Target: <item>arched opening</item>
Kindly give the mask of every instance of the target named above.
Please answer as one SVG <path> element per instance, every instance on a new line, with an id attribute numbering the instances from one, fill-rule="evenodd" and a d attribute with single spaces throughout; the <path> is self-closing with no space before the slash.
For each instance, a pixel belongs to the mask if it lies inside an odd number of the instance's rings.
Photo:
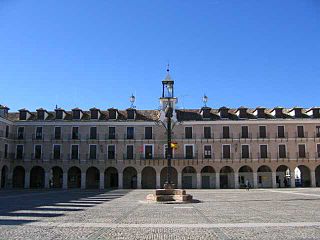
<path id="1" fill-rule="evenodd" d="M 234 188 L 234 171 L 231 167 L 227 166 L 224 166 L 220 171 L 220 187 L 221 189 Z"/>
<path id="2" fill-rule="evenodd" d="M 110 167 L 106 169 L 104 175 L 105 173 L 105 188 L 118 188 L 118 173 L 117 169 L 113 167 Z"/>
<path id="3" fill-rule="evenodd" d="M 189 189 L 198 187 L 197 186 L 197 180 L 196 171 L 193 167 L 189 166 L 186 166 L 182 171 L 182 188 Z"/>
<path id="4" fill-rule="evenodd" d="M 135 168 L 131 167 L 128 167 L 124 169 L 123 174 L 123 188 L 126 189 L 136 189 L 137 187 L 137 172 Z"/>
<path id="5" fill-rule="evenodd" d="M 310 170 L 307 166 L 303 165 L 299 165 L 295 170 L 295 186 L 298 187 L 310 187 L 311 185 L 311 175 Z"/>
<path id="6" fill-rule="evenodd" d="M 8 178 L 8 168 L 7 166 L 3 166 L 1 172 L 1 188 L 5 188 L 7 186 Z"/>
<path id="7" fill-rule="evenodd" d="M 165 167 L 161 170 L 160 175 L 160 186 L 161 184 L 160 188 L 163 188 L 164 185 L 167 180 L 167 177 L 168 169 L 169 168 Z M 177 170 L 173 167 L 171 167 L 171 180 L 173 184 L 177 187 L 178 179 L 177 175 L 178 177 Z"/>
<path id="8" fill-rule="evenodd" d="M 142 171 L 142 188 L 147 189 L 155 189 L 156 187 L 156 172 L 154 168 L 150 167 L 145 167 Z"/>
<path id="9" fill-rule="evenodd" d="M 261 166 L 260 166 L 257 171 L 257 177 L 258 187 L 261 188 L 271 188 L 272 186 L 272 172 L 271 168 L 265 165 Z"/>
<path id="10" fill-rule="evenodd" d="M 61 168 L 57 166 L 56 166 L 52 168 L 51 172 L 52 178 L 49 182 L 50 187 L 55 188 L 62 188 L 63 182 L 63 172 L 62 168 Z"/>
<path id="11" fill-rule="evenodd" d="M 206 166 L 202 168 L 201 173 L 201 180 L 202 188 L 205 189 L 215 188 L 215 171 L 213 167 L 209 166 Z"/>
<path id="12" fill-rule="evenodd" d="M 80 168 L 73 166 L 68 171 L 68 188 L 80 188 L 81 186 L 81 172 Z"/>
<path id="13" fill-rule="evenodd" d="M 89 167 L 86 172 L 86 188 L 89 189 L 95 189 L 99 188 L 99 184 L 100 176 L 99 170 L 95 167 Z"/>
<path id="14" fill-rule="evenodd" d="M 249 184 L 249 186 L 253 187 L 253 172 L 252 168 L 246 165 L 244 166 L 242 166 L 239 170 L 239 180 L 238 178 L 240 188 L 245 188 L 247 183 Z"/>
<path id="15" fill-rule="evenodd" d="M 43 168 L 39 166 L 36 166 L 32 168 L 30 172 L 30 188 L 44 188 L 45 180 L 45 172 Z"/>
<path id="16" fill-rule="evenodd" d="M 276 170 L 276 180 L 277 186 L 278 188 L 285 187 L 290 187 L 290 179 L 291 173 L 289 167 L 285 165 L 280 165 Z"/>
<path id="17" fill-rule="evenodd" d="M 13 171 L 13 176 L 12 180 L 13 188 L 24 188 L 25 182 L 25 169 L 21 166 L 16 166 Z"/>
<path id="18" fill-rule="evenodd" d="M 320 165 L 316 167 L 315 172 L 316 182 L 316 186 L 319 187 L 320 185 Z"/>

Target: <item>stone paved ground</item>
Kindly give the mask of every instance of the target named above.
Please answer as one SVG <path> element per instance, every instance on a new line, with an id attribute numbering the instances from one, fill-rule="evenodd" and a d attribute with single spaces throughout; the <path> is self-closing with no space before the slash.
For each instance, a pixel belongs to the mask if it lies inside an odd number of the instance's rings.
<path id="1" fill-rule="evenodd" d="M 144 197 L 152 191 L 144 190 L 116 190 L 107 192 L 71 190 L 65 191 L 32 191 L 28 190 L 12 191 L 0 191 L 0 239 L 139 239 L 293 239 L 320 239 L 320 188 L 310 188 L 308 189 L 281 189 L 251 190 L 247 192 L 243 190 L 193 190 L 187 191 L 201 202 L 190 204 L 155 204 L 145 202 Z"/>

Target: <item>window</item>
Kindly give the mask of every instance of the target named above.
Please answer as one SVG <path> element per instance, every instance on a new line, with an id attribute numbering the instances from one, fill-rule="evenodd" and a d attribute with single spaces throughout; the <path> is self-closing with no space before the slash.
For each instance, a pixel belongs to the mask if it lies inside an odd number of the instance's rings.
<path id="1" fill-rule="evenodd" d="M 79 158 L 79 146 L 77 145 L 71 145 L 71 159 L 74 160 L 78 160 Z"/>
<path id="2" fill-rule="evenodd" d="M 127 112 L 128 116 L 127 114 L 128 118 L 128 119 L 132 120 L 135 119 L 135 114 L 134 110 L 128 110 Z"/>
<path id="3" fill-rule="evenodd" d="M 204 148 L 204 158 L 207 159 L 211 159 L 212 157 L 211 149 L 211 145 L 205 145 Z"/>
<path id="4" fill-rule="evenodd" d="M 248 159 L 250 157 L 249 154 L 250 156 L 249 151 L 249 145 L 245 144 L 244 144 L 242 145 L 241 146 L 241 158 L 246 159 Z"/>
<path id="5" fill-rule="evenodd" d="M 286 145 L 284 144 L 279 144 L 278 148 L 279 158 L 286 158 Z"/>
<path id="6" fill-rule="evenodd" d="M 24 127 L 18 127 L 18 130 L 17 134 L 18 136 L 17 135 L 18 139 L 24 139 Z"/>
<path id="7" fill-rule="evenodd" d="M 152 135 L 153 135 L 152 131 L 152 127 L 145 127 L 145 139 L 152 139 Z"/>
<path id="8" fill-rule="evenodd" d="M 63 119 L 63 111 L 61 110 L 56 110 L 56 119 Z"/>
<path id="9" fill-rule="evenodd" d="M 22 145 L 17 145 L 16 148 L 16 159 L 23 159 L 24 155 L 24 146 Z"/>
<path id="10" fill-rule="evenodd" d="M 320 155 L 320 144 L 317 144 L 317 156 L 319 159 Z"/>
<path id="11" fill-rule="evenodd" d="M 22 120 L 26 120 L 27 118 L 27 111 L 20 111 L 20 118 L 18 119 Z"/>
<path id="12" fill-rule="evenodd" d="M 54 132 L 54 139 L 58 140 L 61 139 L 61 134 L 62 136 L 61 132 L 62 134 L 61 129 L 61 127 L 55 127 Z"/>
<path id="13" fill-rule="evenodd" d="M 93 120 L 97 120 L 99 117 L 99 111 L 97 110 L 91 110 L 91 119 Z"/>
<path id="14" fill-rule="evenodd" d="M 304 138 L 304 126 L 297 126 L 297 134 L 299 138 Z"/>
<path id="15" fill-rule="evenodd" d="M 305 144 L 299 144 L 298 147 L 298 157 L 301 158 L 305 158 L 306 157 L 306 153 Z"/>
<path id="16" fill-rule="evenodd" d="M 38 111 L 37 114 L 39 120 L 44 120 L 45 118 L 45 111 Z"/>
<path id="17" fill-rule="evenodd" d="M 90 139 L 97 139 L 97 127 L 90 127 Z"/>
<path id="18" fill-rule="evenodd" d="M 145 159 L 152 159 L 153 157 L 153 146 L 151 145 L 145 145 L 144 148 L 144 155 Z"/>
<path id="19" fill-rule="evenodd" d="M 5 144 L 4 153 L 4 158 L 8 158 L 8 144 Z"/>
<path id="20" fill-rule="evenodd" d="M 278 126 L 278 133 L 277 131 L 278 135 L 277 133 L 278 138 L 285 138 L 284 126 Z"/>
<path id="21" fill-rule="evenodd" d="M 222 148 L 222 155 L 223 159 L 230 159 L 231 157 L 231 146 L 229 145 L 223 145 Z"/>
<path id="22" fill-rule="evenodd" d="M 40 145 L 35 145 L 34 152 L 34 159 L 42 159 L 42 146 Z"/>
<path id="23" fill-rule="evenodd" d="M 79 128 L 77 127 L 72 127 L 72 139 L 74 140 L 79 139 Z"/>
<path id="24" fill-rule="evenodd" d="M 241 129 L 241 138 L 248 138 L 249 137 L 248 126 L 242 126 Z"/>
<path id="25" fill-rule="evenodd" d="M 133 159 L 134 157 L 133 149 L 134 149 L 133 145 L 127 145 L 126 151 L 127 155 L 126 153 L 126 159 Z"/>
<path id="26" fill-rule="evenodd" d="M 260 145 L 260 158 L 267 158 L 268 156 L 268 146 L 266 145 Z"/>
<path id="27" fill-rule="evenodd" d="M 192 139 L 192 127 L 185 127 L 185 138 L 188 139 Z"/>
<path id="28" fill-rule="evenodd" d="M 266 134 L 267 136 L 266 131 L 266 126 L 259 126 L 259 138 L 266 138 Z"/>
<path id="29" fill-rule="evenodd" d="M 42 139 L 42 127 L 37 127 L 36 130 L 36 134 L 35 139 L 40 140 Z"/>
<path id="30" fill-rule="evenodd" d="M 115 145 L 108 145 L 107 149 L 108 151 L 108 159 L 115 159 Z"/>
<path id="31" fill-rule="evenodd" d="M 117 118 L 117 114 L 116 110 L 112 109 L 110 109 L 109 112 L 109 119 L 116 119 Z"/>
<path id="32" fill-rule="evenodd" d="M 53 145 L 53 159 L 57 160 L 61 158 L 61 145 Z"/>
<path id="33" fill-rule="evenodd" d="M 316 137 L 320 137 L 320 126 L 316 126 Z"/>
<path id="34" fill-rule="evenodd" d="M 92 160 L 97 159 L 97 145 L 89 145 L 89 159 Z"/>
<path id="35" fill-rule="evenodd" d="M 5 134 L 5 138 L 9 138 L 9 126 L 6 126 Z"/>
<path id="36" fill-rule="evenodd" d="M 204 127 L 204 138 L 206 139 L 210 139 L 211 137 L 211 127 Z"/>
<path id="37" fill-rule="evenodd" d="M 73 110 L 73 119 L 79 120 L 81 115 L 80 112 L 80 110 Z"/>
<path id="38" fill-rule="evenodd" d="M 193 145 L 185 145 L 185 158 L 188 159 L 193 159 L 194 154 L 193 151 Z"/>
<path id="39" fill-rule="evenodd" d="M 111 139 L 115 139 L 115 134 L 116 136 L 115 131 L 115 127 L 109 127 L 109 134 L 108 138 Z"/>
<path id="40" fill-rule="evenodd" d="M 134 139 L 134 127 L 127 127 L 127 139 Z"/>
<path id="41" fill-rule="evenodd" d="M 223 126 L 223 138 L 230 138 L 230 131 L 229 126 Z"/>

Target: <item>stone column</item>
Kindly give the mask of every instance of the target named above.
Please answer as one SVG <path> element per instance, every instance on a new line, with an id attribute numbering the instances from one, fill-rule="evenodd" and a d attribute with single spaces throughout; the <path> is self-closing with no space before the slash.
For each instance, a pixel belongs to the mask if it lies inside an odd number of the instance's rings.
<path id="1" fill-rule="evenodd" d="M 201 189 L 202 187 L 202 178 L 201 173 L 197 173 L 196 175 L 197 181 L 197 189 Z"/>
<path id="2" fill-rule="evenodd" d="M 99 189 L 103 190 L 104 189 L 104 185 L 105 179 L 104 172 L 102 171 L 100 171 L 99 187 Z"/>
<path id="3" fill-rule="evenodd" d="M 217 172 L 215 174 L 215 179 L 216 189 L 220 189 L 220 174 L 221 173 Z"/>
<path id="4" fill-rule="evenodd" d="M 137 189 L 141 189 L 142 187 L 142 177 L 141 172 L 138 172 L 137 175 Z"/>
<path id="5" fill-rule="evenodd" d="M 294 170 L 292 171 L 290 171 L 291 177 L 290 175 L 291 184 L 291 188 L 295 188 L 295 174 Z"/>
<path id="6" fill-rule="evenodd" d="M 25 174 L 25 183 L 24 188 L 26 188 L 26 189 L 30 188 L 30 171 L 27 171 L 26 169 Z"/>
<path id="7" fill-rule="evenodd" d="M 257 172 L 253 172 L 253 188 L 258 188 L 258 180 L 257 177 L 258 179 Z"/>
<path id="8" fill-rule="evenodd" d="M 311 174 L 311 187 L 316 187 L 316 180 L 315 171 L 311 171 L 310 176 Z"/>
<path id="9" fill-rule="evenodd" d="M 118 187 L 119 189 L 123 189 L 123 173 L 122 172 L 120 173 L 119 171 L 118 176 Z"/>
<path id="10" fill-rule="evenodd" d="M 44 186 L 46 189 L 50 188 L 49 184 L 50 176 L 50 172 L 45 172 L 45 182 Z"/>
<path id="11" fill-rule="evenodd" d="M 159 185 L 161 185 L 161 181 L 160 172 L 156 172 L 156 188 L 159 188 L 157 189 L 164 187 Z"/>
<path id="12" fill-rule="evenodd" d="M 85 189 L 86 187 L 86 174 L 87 173 L 83 172 L 81 174 L 81 189 Z"/>
<path id="13" fill-rule="evenodd" d="M 234 174 L 234 181 L 235 183 L 234 182 L 235 189 L 239 189 L 239 173 L 237 172 L 235 173 Z"/>
<path id="14" fill-rule="evenodd" d="M 276 172 L 272 172 L 272 188 L 277 188 L 276 176 Z"/>
<path id="15" fill-rule="evenodd" d="M 67 172 L 63 172 L 63 184 L 62 182 L 63 186 L 62 185 L 63 189 L 68 189 L 68 176 Z"/>
<path id="16" fill-rule="evenodd" d="M 182 187 L 182 173 L 180 172 L 178 172 L 177 177 L 178 177 L 177 181 L 177 185 L 179 186 L 177 186 L 180 190 Z"/>

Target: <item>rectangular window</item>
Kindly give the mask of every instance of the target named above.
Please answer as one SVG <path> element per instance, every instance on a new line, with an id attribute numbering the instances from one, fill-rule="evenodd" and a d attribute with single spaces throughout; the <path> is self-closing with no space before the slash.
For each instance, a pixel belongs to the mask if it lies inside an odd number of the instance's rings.
<path id="1" fill-rule="evenodd" d="M 320 158 L 320 144 L 317 144 L 317 157 Z"/>
<path id="2" fill-rule="evenodd" d="M 192 139 L 192 127 L 185 127 L 185 138 L 188 139 Z"/>
<path id="3" fill-rule="evenodd" d="M 89 145 L 89 159 L 93 159 L 93 160 L 97 159 L 97 145 Z"/>
<path id="4" fill-rule="evenodd" d="M 278 149 L 279 147 L 278 151 L 279 149 L 279 158 L 286 158 L 286 145 L 284 144 L 279 144 Z"/>
<path id="5" fill-rule="evenodd" d="M 211 145 L 205 145 L 204 148 L 204 158 L 207 159 L 211 159 L 212 158 Z"/>
<path id="6" fill-rule="evenodd" d="M 304 138 L 304 126 L 297 126 L 297 134 L 299 138 Z"/>
<path id="7" fill-rule="evenodd" d="M 40 145 L 35 145 L 34 152 L 34 159 L 42 159 L 42 146 Z"/>
<path id="8" fill-rule="evenodd" d="M 17 145 L 16 148 L 16 159 L 23 159 L 24 155 L 24 146 L 22 145 Z"/>
<path id="9" fill-rule="evenodd" d="M 115 133 L 115 127 L 109 127 L 109 134 L 108 138 L 111 139 L 115 139 L 116 134 Z"/>
<path id="10" fill-rule="evenodd" d="M 17 136 L 18 134 L 17 138 L 20 139 L 24 139 L 24 127 L 18 127 Z"/>
<path id="11" fill-rule="evenodd" d="M 266 126 L 259 126 L 259 138 L 266 138 L 267 134 L 266 133 Z"/>
<path id="12" fill-rule="evenodd" d="M 56 110 L 56 119 L 63 119 L 63 111 L 59 110 Z"/>
<path id="13" fill-rule="evenodd" d="M 193 151 L 193 145 L 185 145 L 185 158 L 188 159 L 193 159 L 194 154 Z"/>
<path id="14" fill-rule="evenodd" d="M 61 145 L 53 145 L 53 159 L 57 160 L 61 158 Z"/>
<path id="15" fill-rule="evenodd" d="M 249 145 L 245 144 L 241 145 L 241 158 L 248 159 L 250 154 L 249 153 Z"/>
<path id="16" fill-rule="evenodd" d="M 8 158 L 8 144 L 5 144 L 4 153 L 4 158 Z"/>
<path id="17" fill-rule="evenodd" d="M 230 131 L 229 126 L 223 126 L 223 138 L 228 139 L 226 138 L 230 138 Z"/>
<path id="18" fill-rule="evenodd" d="M 306 152 L 305 145 L 303 144 L 299 144 L 298 147 L 298 157 L 301 158 L 305 158 L 306 156 Z"/>
<path id="19" fill-rule="evenodd" d="M 133 145 L 127 145 L 126 151 L 127 155 L 126 153 L 126 159 L 133 159 L 134 158 L 134 154 L 133 149 L 134 149 Z"/>
<path id="20" fill-rule="evenodd" d="M 144 148 L 145 159 L 152 159 L 153 157 L 153 146 L 151 145 L 145 145 Z"/>
<path id="21" fill-rule="evenodd" d="M 89 115 L 91 115 L 91 119 L 93 120 L 97 120 L 99 117 L 99 111 L 97 110 L 91 110 L 91 114 Z"/>
<path id="22" fill-rule="evenodd" d="M 108 149 L 107 147 L 108 151 L 108 159 L 115 159 L 115 145 L 108 145 Z"/>
<path id="23" fill-rule="evenodd" d="M 74 160 L 78 160 L 79 158 L 79 146 L 77 145 L 71 145 L 71 159 Z"/>
<path id="24" fill-rule="evenodd" d="M 5 132 L 5 137 L 8 138 L 9 138 L 9 126 L 7 124 Z"/>
<path id="25" fill-rule="evenodd" d="M 54 139 L 58 140 L 61 139 L 62 131 L 61 132 L 61 127 L 55 127 L 54 132 Z"/>
<path id="26" fill-rule="evenodd" d="M 75 140 L 79 139 L 79 128 L 77 127 L 72 127 L 72 139 Z"/>
<path id="27" fill-rule="evenodd" d="M 97 139 L 97 127 L 90 127 L 90 139 Z"/>
<path id="28" fill-rule="evenodd" d="M 278 138 L 285 138 L 285 133 L 284 126 L 278 126 L 278 130 L 277 134 Z"/>
<path id="29" fill-rule="evenodd" d="M 128 119 L 132 120 L 135 119 L 135 111 L 133 110 L 128 110 L 127 112 L 128 116 L 127 114 L 128 118 Z"/>
<path id="30" fill-rule="evenodd" d="M 242 126 L 241 129 L 241 138 L 248 138 L 249 137 L 248 126 Z"/>
<path id="31" fill-rule="evenodd" d="M 36 134 L 35 139 L 40 140 L 42 139 L 42 127 L 36 127 Z"/>
<path id="32" fill-rule="evenodd" d="M 152 131 L 152 127 L 145 127 L 145 139 L 152 139 L 152 135 L 153 135 Z"/>
<path id="33" fill-rule="evenodd" d="M 127 139 L 134 139 L 134 127 L 127 127 Z"/>
<path id="34" fill-rule="evenodd" d="M 268 146 L 266 145 L 260 145 L 260 158 L 267 158 L 268 156 Z"/>
<path id="35" fill-rule="evenodd" d="M 231 157 L 231 146 L 229 145 L 223 145 L 222 148 L 222 155 L 223 159 L 230 159 Z"/>
<path id="36" fill-rule="evenodd" d="M 316 137 L 318 137 L 319 139 L 320 135 L 320 126 L 316 126 Z"/>
<path id="37" fill-rule="evenodd" d="M 211 127 L 204 127 L 204 138 L 207 139 L 211 139 Z"/>

